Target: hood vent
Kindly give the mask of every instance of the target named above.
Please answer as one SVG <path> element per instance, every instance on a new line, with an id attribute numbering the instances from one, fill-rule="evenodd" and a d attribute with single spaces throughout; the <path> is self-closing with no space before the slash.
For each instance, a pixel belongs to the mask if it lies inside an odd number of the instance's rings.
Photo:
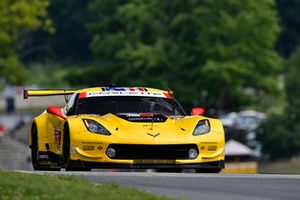
<path id="1" fill-rule="evenodd" d="M 168 117 L 162 114 L 143 113 L 142 113 L 119 113 L 121 114 L 117 114 L 117 116 L 128 121 L 133 122 L 164 122 L 166 121 Z"/>

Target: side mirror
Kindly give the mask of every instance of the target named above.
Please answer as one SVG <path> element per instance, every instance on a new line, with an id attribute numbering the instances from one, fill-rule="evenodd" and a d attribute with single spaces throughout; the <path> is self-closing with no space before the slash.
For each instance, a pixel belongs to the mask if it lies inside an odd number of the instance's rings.
<path id="1" fill-rule="evenodd" d="M 61 108 L 60 108 L 56 106 L 50 106 L 47 108 L 47 112 L 51 114 L 55 115 L 63 119 L 66 119 L 66 116 L 63 115 Z"/>
<path id="2" fill-rule="evenodd" d="M 205 113 L 205 109 L 203 108 L 200 107 L 196 108 L 192 108 L 191 115 L 194 116 L 204 115 Z"/>

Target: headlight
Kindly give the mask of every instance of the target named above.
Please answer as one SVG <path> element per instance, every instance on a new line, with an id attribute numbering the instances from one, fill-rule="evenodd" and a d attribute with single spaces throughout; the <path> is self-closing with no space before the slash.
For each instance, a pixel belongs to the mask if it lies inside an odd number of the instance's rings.
<path id="1" fill-rule="evenodd" d="M 194 132 L 193 133 L 194 136 L 196 136 L 208 133 L 209 131 L 210 133 L 210 125 L 209 120 L 205 119 L 206 120 L 200 120 L 195 128 Z"/>
<path id="2" fill-rule="evenodd" d="M 83 119 L 83 121 L 86 127 L 90 132 L 104 135 L 111 135 L 111 133 L 100 124 L 94 120 L 90 119 Z"/>

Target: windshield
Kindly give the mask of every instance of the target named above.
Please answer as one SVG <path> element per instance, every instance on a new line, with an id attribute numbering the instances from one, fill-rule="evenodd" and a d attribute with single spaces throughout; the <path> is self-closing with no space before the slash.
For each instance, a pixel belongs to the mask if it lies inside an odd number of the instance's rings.
<path id="1" fill-rule="evenodd" d="M 153 97 L 124 96 L 110 96 L 106 97 L 99 97 L 79 98 L 78 101 L 76 114 L 92 114 L 103 115 L 109 113 L 115 114 L 126 113 L 149 113 L 162 114 L 170 116 L 185 116 L 185 113 L 181 106 L 173 99 Z"/>

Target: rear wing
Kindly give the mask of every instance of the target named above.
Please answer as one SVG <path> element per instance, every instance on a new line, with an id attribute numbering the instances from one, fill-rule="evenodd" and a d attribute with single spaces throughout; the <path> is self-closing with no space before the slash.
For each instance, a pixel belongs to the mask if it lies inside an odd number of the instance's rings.
<path id="1" fill-rule="evenodd" d="M 23 97 L 24 99 L 28 99 L 30 97 L 44 96 L 48 96 L 65 95 L 69 95 L 74 93 L 78 91 L 76 90 L 68 90 L 64 89 L 54 90 L 30 90 L 24 89 L 23 93 Z"/>

